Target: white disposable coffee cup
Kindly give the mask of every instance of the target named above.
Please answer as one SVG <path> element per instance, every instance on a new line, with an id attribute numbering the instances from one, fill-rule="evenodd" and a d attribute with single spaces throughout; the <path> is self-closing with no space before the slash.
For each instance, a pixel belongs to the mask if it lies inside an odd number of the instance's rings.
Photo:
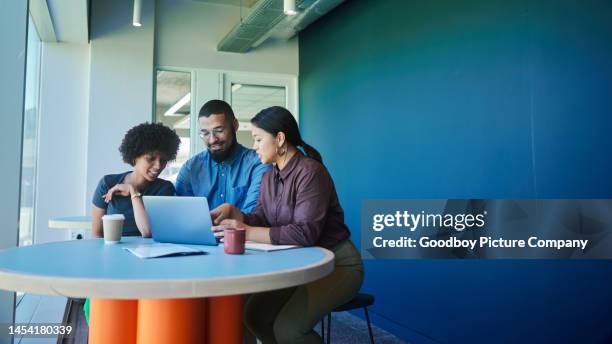
<path id="1" fill-rule="evenodd" d="M 124 215 L 120 214 L 113 214 L 109 215 L 105 215 L 102 217 L 103 227 L 103 231 L 104 239 L 106 244 L 114 244 L 120 242 L 122 235 L 123 224 L 125 219 Z"/>

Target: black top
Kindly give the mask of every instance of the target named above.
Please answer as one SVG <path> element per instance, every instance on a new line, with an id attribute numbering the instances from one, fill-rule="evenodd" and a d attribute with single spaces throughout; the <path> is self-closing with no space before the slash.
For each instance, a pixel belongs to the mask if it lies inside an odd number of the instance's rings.
<path id="1" fill-rule="evenodd" d="M 102 196 L 106 194 L 108 190 L 117 184 L 123 183 L 124 179 L 131 171 L 122 173 L 105 175 L 100 180 L 94 193 L 92 201 L 93 205 L 106 210 L 106 214 L 123 214 L 125 217 L 123 232 L 123 236 L 140 235 L 136 225 L 130 196 L 120 196 L 115 194 L 110 202 L 107 204 Z M 175 195 L 175 188 L 171 182 L 160 178 L 158 178 L 148 185 L 146 189 L 141 191 L 142 195 L 165 196 L 171 196 Z"/>

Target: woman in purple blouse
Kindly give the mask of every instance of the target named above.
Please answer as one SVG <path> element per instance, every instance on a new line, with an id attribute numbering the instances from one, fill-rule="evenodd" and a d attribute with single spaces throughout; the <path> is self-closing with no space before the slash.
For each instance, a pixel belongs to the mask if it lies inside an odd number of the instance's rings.
<path id="1" fill-rule="evenodd" d="M 335 270 L 327 277 L 305 285 L 251 295 L 246 303 L 244 318 L 246 326 L 264 343 L 321 343 L 322 339 L 312 328 L 334 308 L 352 299 L 357 293 L 363 280 L 363 268 L 361 256 L 349 238 L 350 233 L 344 221 L 343 210 L 339 203 L 334 184 L 317 151 L 302 140 L 296 121 L 289 111 L 281 107 L 270 107 L 259 112 L 251 121 L 255 149 L 263 164 L 272 163 L 274 167 L 266 172 L 262 179 L 259 198 L 253 213 L 245 214 L 231 204 L 223 204 L 210 212 L 216 225 L 214 230 L 222 230 L 229 227 L 246 229 L 246 240 L 251 241 L 284 245 L 320 246 L 335 252 Z"/>

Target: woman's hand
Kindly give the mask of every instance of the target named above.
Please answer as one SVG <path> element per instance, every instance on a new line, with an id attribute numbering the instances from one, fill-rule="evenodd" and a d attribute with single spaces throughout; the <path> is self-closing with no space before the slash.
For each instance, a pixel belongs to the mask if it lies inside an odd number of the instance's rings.
<path id="1" fill-rule="evenodd" d="M 210 211 L 210 214 L 214 225 L 220 225 L 224 220 L 229 219 L 233 219 L 242 222 L 243 218 L 242 214 L 240 210 L 234 206 L 228 203 L 225 203 Z"/>
<path id="2" fill-rule="evenodd" d="M 129 196 L 135 193 L 135 190 L 133 186 L 129 184 L 117 184 L 110 189 L 109 189 L 107 193 L 101 197 L 105 198 L 104 199 L 107 204 L 111 201 L 114 194 L 117 194 L 121 196 Z"/>
<path id="3" fill-rule="evenodd" d="M 238 220 L 230 219 L 226 219 L 222 221 L 217 225 L 212 227 L 212 229 L 216 236 L 222 236 L 221 233 L 222 232 L 226 229 L 242 229 L 249 230 L 251 227 Z"/>

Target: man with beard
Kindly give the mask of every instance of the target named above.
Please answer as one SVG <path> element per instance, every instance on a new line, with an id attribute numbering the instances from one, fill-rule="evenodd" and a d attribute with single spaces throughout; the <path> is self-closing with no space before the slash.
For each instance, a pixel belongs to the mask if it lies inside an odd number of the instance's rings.
<path id="1" fill-rule="evenodd" d="M 236 135 L 238 128 L 238 122 L 229 104 L 221 100 L 211 100 L 204 104 L 199 112 L 200 135 L 207 149 L 190 158 L 182 167 L 176 179 L 176 193 L 180 196 L 206 196 L 211 210 L 224 203 L 231 203 L 246 213 L 254 210 L 259 194 L 259 189 L 262 176 L 271 165 L 263 165 L 254 150 L 246 148 L 237 142 Z"/>

